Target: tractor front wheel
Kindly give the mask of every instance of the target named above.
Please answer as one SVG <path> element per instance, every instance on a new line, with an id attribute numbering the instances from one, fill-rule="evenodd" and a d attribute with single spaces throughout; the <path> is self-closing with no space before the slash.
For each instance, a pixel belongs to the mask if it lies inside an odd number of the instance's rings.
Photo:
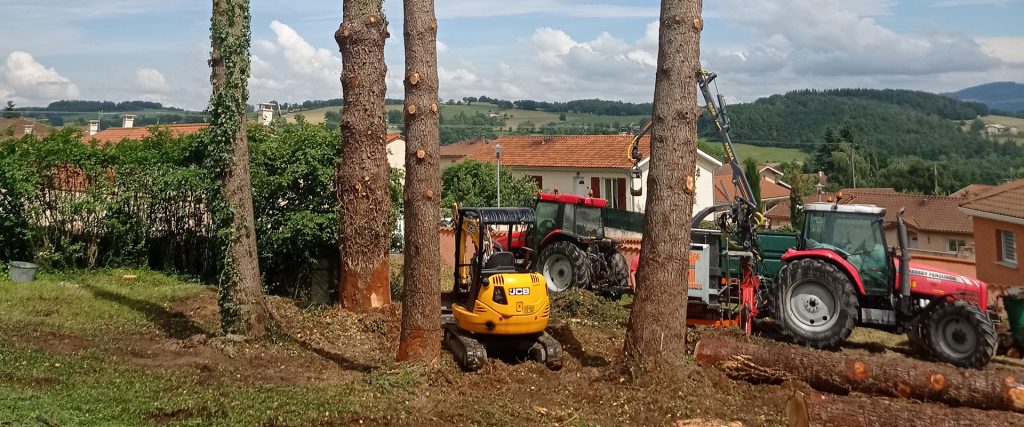
<path id="1" fill-rule="evenodd" d="M 997 336 L 994 326 L 981 309 L 975 305 L 963 300 L 933 302 L 937 305 L 927 318 L 927 323 L 923 325 L 925 342 L 933 357 L 940 361 L 960 367 L 980 369 L 987 365 L 994 357 L 997 345 Z"/>
<path id="2" fill-rule="evenodd" d="M 550 292 L 559 293 L 573 287 L 584 288 L 590 284 L 592 271 L 589 258 L 584 250 L 568 241 L 563 240 L 552 243 L 542 249 L 539 259 L 539 269 L 546 281 Z"/>
<path id="3" fill-rule="evenodd" d="M 623 289 L 628 289 L 629 285 L 629 264 L 626 260 L 623 254 L 616 250 L 608 255 L 608 262 L 610 271 L 608 283 L 613 286 L 619 287 Z"/>
<path id="4" fill-rule="evenodd" d="M 858 309 L 858 301 L 852 284 L 847 276 L 834 265 L 818 259 L 800 259 L 791 262 L 780 276 L 778 302 L 779 312 L 775 314 L 776 322 L 780 324 L 783 334 L 798 344 L 821 349 L 835 348 L 849 336 L 856 325 Z"/>

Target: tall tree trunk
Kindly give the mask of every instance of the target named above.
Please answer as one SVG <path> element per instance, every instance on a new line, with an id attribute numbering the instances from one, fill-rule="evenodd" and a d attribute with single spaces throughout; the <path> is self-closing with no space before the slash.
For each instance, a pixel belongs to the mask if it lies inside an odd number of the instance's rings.
<path id="1" fill-rule="evenodd" d="M 343 60 L 342 81 L 344 101 L 341 124 L 342 135 L 341 158 L 336 175 L 336 192 L 339 203 L 340 303 L 348 310 L 359 311 L 391 304 L 389 281 L 389 250 L 392 227 L 390 220 L 389 165 L 387 161 L 384 99 L 386 90 L 385 79 L 384 44 L 388 36 L 387 25 L 382 8 L 382 0 L 343 0 L 343 21 L 335 35 Z"/>
<path id="2" fill-rule="evenodd" d="M 438 231 L 440 220 L 440 188 L 438 86 L 436 44 L 437 21 L 435 17 L 433 0 L 404 0 L 404 30 L 406 57 L 405 99 L 406 153 L 406 179 L 404 195 L 405 235 L 404 292 L 402 326 L 397 360 L 433 361 L 438 355 L 440 350 L 440 293 L 438 287 L 440 279 L 440 247 Z"/>
<path id="3" fill-rule="evenodd" d="M 697 144 L 696 131 L 696 74 L 699 70 L 700 0 L 662 0 L 660 24 L 659 54 L 656 78 L 648 187 L 648 204 L 634 300 L 630 315 L 624 347 L 625 362 L 636 373 L 670 367 L 683 362 L 685 351 L 685 329 L 687 293 L 686 280 L 689 268 L 690 222 L 695 192 L 695 175 Z"/>
<path id="4" fill-rule="evenodd" d="M 229 230 L 224 234 L 226 251 L 223 269 L 220 279 L 220 309 L 223 329 L 227 333 L 237 333 L 258 339 L 266 335 L 270 317 L 262 289 L 256 245 L 249 157 L 245 114 L 248 97 L 247 85 L 250 72 L 249 46 L 250 40 L 249 0 L 213 0 L 213 13 L 211 23 L 211 72 L 212 93 L 210 103 L 211 123 L 210 136 L 212 149 L 222 157 L 210 159 L 216 163 L 222 177 L 221 202 L 214 206 L 219 228 Z"/>

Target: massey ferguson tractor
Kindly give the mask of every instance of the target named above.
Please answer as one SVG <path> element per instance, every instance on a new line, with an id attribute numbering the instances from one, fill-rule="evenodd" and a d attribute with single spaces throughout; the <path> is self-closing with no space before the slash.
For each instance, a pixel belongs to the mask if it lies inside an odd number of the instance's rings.
<path id="1" fill-rule="evenodd" d="M 834 348 L 847 338 L 856 325 L 898 333 L 905 332 L 912 346 L 934 359 L 962 367 L 981 368 L 991 361 L 996 351 L 997 337 L 993 322 L 987 312 L 987 285 L 978 280 L 914 263 L 910 260 L 906 227 L 901 210 L 897 218 L 898 248 L 888 249 L 883 228 L 885 209 L 868 205 L 841 205 L 837 203 L 810 203 L 804 206 L 805 223 L 796 248 L 788 251 L 781 257 L 784 265 L 766 294 L 769 301 L 762 301 L 783 333 L 796 343 L 817 348 Z"/>
<path id="2" fill-rule="evenodd" d="M 536 222 L 526 231 L 513 234 L 511 251 L 526 249 L 539 255 L 530 261 L 535 269 L 543 275 L 551 292 L 556 293 L 575 287 L 592 290 L 610 297 L 619 297 L 628 287 L 629 265 L 618 249 L 620 242 L 606 237 L 602 217 L 602 210 L 607 207 L 607 200 L 573 195 L 539 193 L 534 207 Z"/>

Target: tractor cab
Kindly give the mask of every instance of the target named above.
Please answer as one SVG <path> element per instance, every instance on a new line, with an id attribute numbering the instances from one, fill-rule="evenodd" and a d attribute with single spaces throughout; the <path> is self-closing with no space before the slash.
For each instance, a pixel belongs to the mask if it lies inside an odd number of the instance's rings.
<path id="1" fill-rule="evenodd" d="M 895 276 L 895 265 L 888 251 L 883 226 L 885 210 L 877 206 L 861 205 L 839 205 L 827 203 L 813 203 L 804 206 L 805 222 L 799 249 L 804 250 L 820 249 L 833 251 L 854 267 L 860 274 L 863 285 L 867 294 L 880 295 L 888 294 L 892 290 L 889 284 Z"/>
<path id="2" fill-rule="evenodd" d="M 601 210 L 607 207 L 608 202 L 604 199 L 561 194 L 554 194 L 542 193 L 537 196 L 534 209 L 536 217 L 536 225 L 530 229 L 525 243 L 528 247 L 537 248 L 551 239 L 557 237 L 567 237 L 575 239 L 604 239 L 604 229 Z"/>

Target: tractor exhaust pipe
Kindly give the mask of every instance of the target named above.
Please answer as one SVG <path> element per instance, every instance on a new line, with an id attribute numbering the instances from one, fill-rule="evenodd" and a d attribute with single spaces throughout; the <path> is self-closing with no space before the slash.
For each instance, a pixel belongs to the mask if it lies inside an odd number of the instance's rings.
<path id="1" fill-rule="evenodd" d="M 898 213 L 897 220 L 897 228 L 900 257 L 899 275 L 900 295 L 899 308 L 902 314 L 909 316 L 911 313 L 911 297 L 910 265 L 909 242 L 907 229 L 904 217 L 904 213 L 905 209 L 901 208 Z"/>

